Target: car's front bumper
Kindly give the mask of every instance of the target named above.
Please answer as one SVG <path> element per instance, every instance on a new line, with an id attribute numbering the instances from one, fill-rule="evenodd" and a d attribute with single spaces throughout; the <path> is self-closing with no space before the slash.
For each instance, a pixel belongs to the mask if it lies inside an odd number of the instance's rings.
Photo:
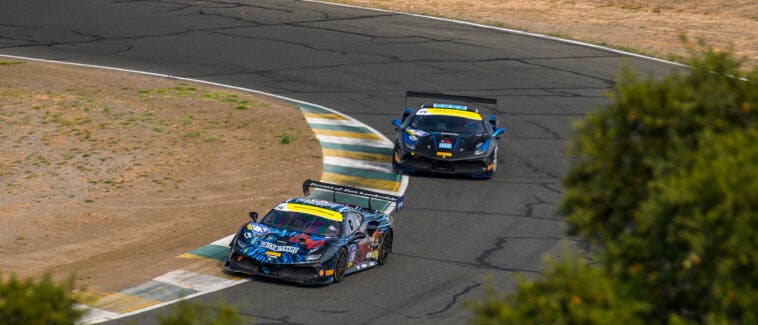
<path id="1" fill-rule="evenodd" d="M 436 159 L 423 156 L 416 154 L 405 154 L 401 156 L 396 153 L 395 158 L 395 165 L 400 171 L 413 172 L 424 171 L 437 173 L 466 175 L 475 176 L 481 176 L 491 174 L 494 168 L 494 163 L 488 158 L 478 158 L 454 160 L 448 159 Z"/>
<path id="2" fill-rule="evenodd" d="M 329 270 L 323 267 L 322 263 L 295 264 L 279 264 L 269 263 L 257 260 L 240 253 L 233 250 L 224 266 L 227 271 L 275 278 L 287 281 L 296 282 L 306 284 L 325 284 L 333 282 L 333 270 Z"/>

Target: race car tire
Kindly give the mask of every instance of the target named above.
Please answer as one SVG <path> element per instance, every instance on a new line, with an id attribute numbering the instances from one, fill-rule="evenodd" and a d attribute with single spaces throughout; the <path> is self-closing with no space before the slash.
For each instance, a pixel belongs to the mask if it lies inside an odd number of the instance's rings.
<path id="1" fill-rule="evenodd" d="M 395 155 L 396 155 L 398 151 L 398 146 L 396 142 L 393 149 L 392 163 L 392 167 L 393 171 L 397 172 L 400 171 L 400 167 L 396 161 L 395 160 Z"/>
<path id="2" fill-rule="evenodd" d="M 497 152 L 498 154 L 498 148 L 495 148 L 494 152 L 493 153 L 493 159 L 492 159 L 494 164 L 492 172 L 493 172 L 493 174 L 497 171 L 498 161 L 498 157 Z"/>
<path id="3" fill-rule="evenodd" d="M 377 263 L 381 265 L 385 264 L 388 257 L 392 249 L 392 243 L 393 239 L 392 232 L 388 229 L 387 233 L 382 240 L 380 247 L 380 251 L 379 251 Z"/>
<path id="4" fill-rule="evenodd" d="M 346 272 L 347 266 L 347 253 L 343 247 L 338 253 L 335 265 L 333 278 L 335 283 L 341 282 L 344 278 Z"/>
<path id="5" fill-rule="evenodd" d="M 473 175 L 474 180 L 475 179 L 480 179 L 482 180 L 489 179 L 493 176 L 497 169 L 498 162 L 497 161 L 497 148 L 493 153 L 491 158 L 494 165 L 492 170 L 489 171 L 481 174 Z"/>

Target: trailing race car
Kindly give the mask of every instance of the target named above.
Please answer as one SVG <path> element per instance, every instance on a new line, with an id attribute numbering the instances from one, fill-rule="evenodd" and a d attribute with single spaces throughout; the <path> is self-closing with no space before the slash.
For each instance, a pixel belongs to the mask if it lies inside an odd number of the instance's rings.
<path id="1" fill-rule="evenodd" d="M 494 99 L 408 91 L 406 95 L 406 107 L 409 97 L 439 99 L 466 103 L 466 105 L 447 103 L 426 103 L 417 108 L 406 108 L 403 112 L 401 120 L 391 120 L 397 131 L 394 149 L 393 166 L 395 170 L 407 172 L 426 171 L 441 173 L 468 175 L 477 178 L 490 178 L 496 170 L 497 160 L 498 138 L 505 131 L 498 127 L 496 116 L 490 115 L 485 119 L 475 107 L 469 107 L 470 103 L 496 105 L 498 101 Z"/>
<path id="2" fill-rule="evenodd" d="M 223 267 L 228 271 L 270 277 L 307 284 L 325 284 L 342 281 L 345 275 L 385 263 L 392 249 L 393 238 L 392 217 L 375 209 L 378 204 L 387 210 L 398 210 L 402 205 L 403 198 L 355 188 L 307 180 L 303 184 L 303 190 L 306 197 L 289 199 L 276 206 L 259 221 L 257 212 L 250 212 L 251 221 L 242 225 L 230 244 L 231 248 L 230 257 Z M 367 204 L 355 204 L 368 198 Z"/>

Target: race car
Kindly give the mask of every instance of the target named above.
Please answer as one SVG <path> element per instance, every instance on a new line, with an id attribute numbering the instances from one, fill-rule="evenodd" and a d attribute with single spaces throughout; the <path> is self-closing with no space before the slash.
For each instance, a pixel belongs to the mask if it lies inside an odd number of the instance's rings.
<path id="1" fill-rule="evenodd" d="M 231 248 L 229 257 L 223 268 L 230 272 L 269 277 L 311 285 L 320 285 L 342 281 L 347 274 L 367 269 L 385 263 L 392 249 L 393 237 L 392 217 L 378 210 L 400 210 L 404 198 L 345 186 L 307 180 L 303 184 L 303 191 L 306 197 L 289 199 L 276 206 L 259 220 L 257 212 L 250 212 L 251 221 L 243 224 L 230 243 Z"/>
<path id="2" fill-rule="evenodd" d="M 497 126 L 496 115 L 489 115 L 486 119 L 473 104 L 478 106 L 487 105 L 497 106 L 497 100 L 484 98 L 409 91 L 406 95 L 406 107 L 410 97 L 447 101 L 421 104 L 418 108 L 406 108 L 400 120 L 395 119 L 390 122 L 396 127 L 396 136 L 392 165 L 394 170 L 409 173 L 423 171 L 439 173 L 468 175 L 475 178 L 491 178 L 497 167 L 497 153 L 499 136 L 505 131 Z"/>

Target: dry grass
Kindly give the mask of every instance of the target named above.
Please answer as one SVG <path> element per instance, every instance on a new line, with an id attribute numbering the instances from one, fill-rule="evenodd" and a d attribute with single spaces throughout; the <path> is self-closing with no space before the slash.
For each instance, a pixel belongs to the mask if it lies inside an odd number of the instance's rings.
<path id="1" fill-rule="evenodd" d="M 265 211 L 277 202 L 298 193 L 300 182 L 307 177 L 318 178 L 321 166 L 319 145 L 299 111 L 290 104 L 238 92 L 137 75 L 43 63 L 0 63 L 0 154 L 0 229 L 0 270 L 15 272 L 22 276 L 35 276 L 49 270 L 63 276 L 76 270 L 81 283 L 114 288 L 154 277 L 167 269 L 173 257 L 231 233 L 245 220 L 249 210 Z M 279 134 L 290 134 L 290 142 L 284 144 Z"/>

